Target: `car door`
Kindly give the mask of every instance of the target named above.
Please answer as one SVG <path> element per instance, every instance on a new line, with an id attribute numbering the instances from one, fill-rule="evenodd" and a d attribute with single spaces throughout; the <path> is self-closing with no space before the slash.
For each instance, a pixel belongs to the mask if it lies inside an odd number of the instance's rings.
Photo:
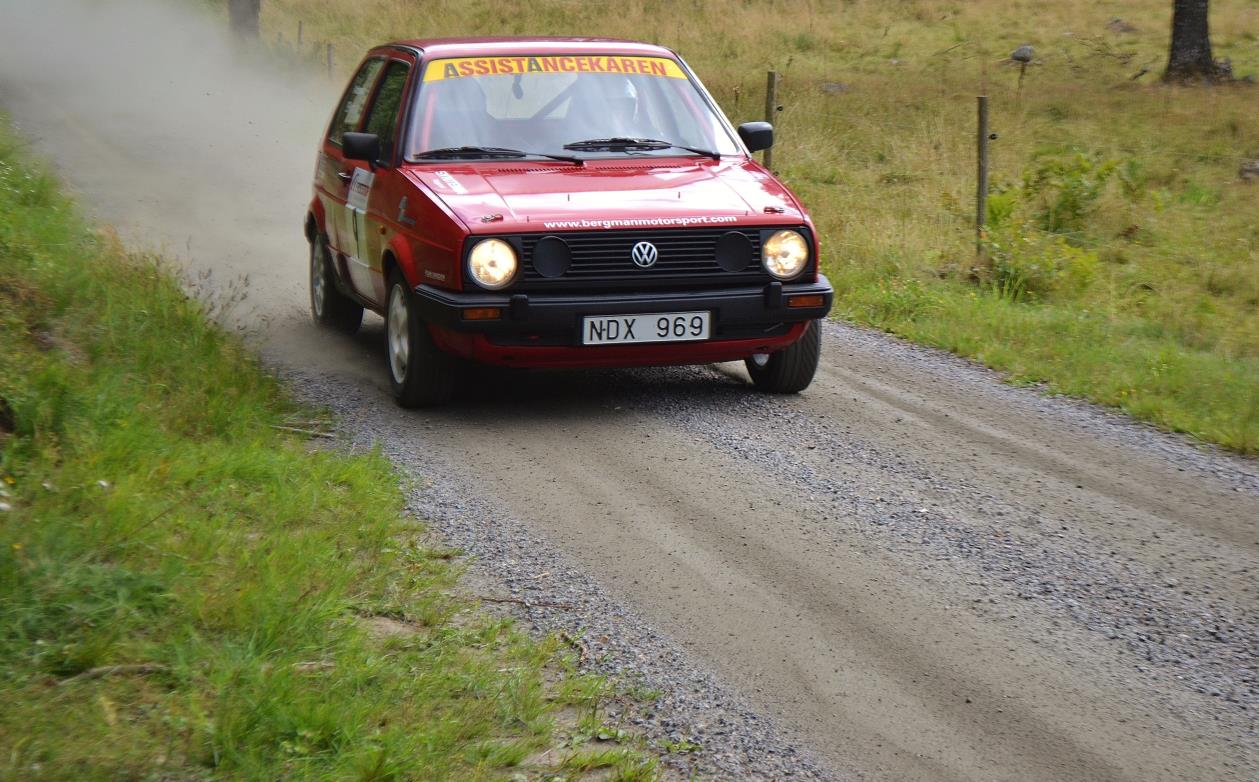
<path id="1" fill-rule="evenodd" d="M 360 130 L 370 95 L 387 61 L 382 57 L 373 57 L 365 61 L 351 81 L 330 125 L 321 150 L 316 175 L 317 190 L 324 210 L 326 231 L 330 245 L 337 257 L 346 257 L 353 246 L 353 235 L 347 216 L 347 201 L 356 165 L 344 159 L 341 148 L 343 133 Z"/>
<path id="2" fill-rule="evenodd" d="M 372 172 L 356 172 L 348 203 L 349 218 L 356 242 L 356 250 L 349 265 L 353 286 L 364 296 L 383 305 L 386 288 L 382 265 L 385 246 L 392 233 L 398 226 L 398 217 L 405 209 L 404 198 L 410 187 L 397 168 L 401 128 L 415 64 L 414 57 L 399 53 L 389 59 L 378 82 L 363 123 L 363 132 L 375 134 L 380 140 L 380 165 Z"/>

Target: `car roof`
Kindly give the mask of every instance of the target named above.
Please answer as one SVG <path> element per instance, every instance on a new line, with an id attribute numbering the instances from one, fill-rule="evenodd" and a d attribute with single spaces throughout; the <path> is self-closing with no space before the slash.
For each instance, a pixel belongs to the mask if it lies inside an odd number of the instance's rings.
<path id="1" fill-rule="evenodd" d="M 414 39 L 396 41 L 381 48 L 402 46 L 421 50 L 426 58 L 528 53 L 545 54 L 601 54 L 599 53 L 675 57 L 674 53 L 666 47 L 637 41 L 607 38 L 577 37 L 453 37 L 448 38 Z"/>

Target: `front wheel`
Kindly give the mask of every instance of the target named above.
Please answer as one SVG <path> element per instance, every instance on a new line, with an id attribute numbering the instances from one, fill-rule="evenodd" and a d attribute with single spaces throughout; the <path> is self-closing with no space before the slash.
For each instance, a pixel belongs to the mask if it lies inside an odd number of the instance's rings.
<path id="1" fill-rule="evenodd" d="M 400 273 L 395 271 L 390 278 L 386 322 L 386 345 L 392 390 L 397 403 L 404 408 L 411 408 L 438 405 L 449 400 L 453 393 L 456 377 L 456 364 L 453 358 L 436 347 L 426 325 L 420 317 L 413 293 Z"/>
<path id="2" fill-rule="evenodd" d="M 758 354 L 746 360 L 746 367 L 755 387 L 763 392 L 784 394 L 800 392 L 810 385 L 819 363 L 821 344 L 821 326 L 819 321 L 808 322 L 804 332 L 798 340 L 783 350 L 770 354 Z"/>
<path id="3" fill-rule="evenodd" d="M 355 334 L 360 327 L 363 317 L 363 307 L 337 289 L 327 242 L 322 236 L 316 236 L 310 247 L 310 277 L 309 281 L 312 317 L 318 325 L 347 334 Z"/>

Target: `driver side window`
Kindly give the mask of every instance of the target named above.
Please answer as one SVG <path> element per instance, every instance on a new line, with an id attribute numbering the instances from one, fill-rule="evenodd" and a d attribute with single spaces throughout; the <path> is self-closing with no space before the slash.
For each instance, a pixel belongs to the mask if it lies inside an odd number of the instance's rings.
<path id="1" fill-rule="evenodd" d="M 386 69 L 376 96 L 370 109 L 364 127 L 365 132 L 376 134 L 380 138 L 382 160 L 388 161 L 392 160 L 397 133 L 400 110 L 410 68 L 405 62 L 391 61 Z"/>
<path id="2" fill-rule="evenodd" d="M 335 117 L 329 130 L 329 140 L 340 147 L 345 132 L 352 132 L 357 129 L 372 88 L 380 71 L 384 64 L 384 59 L 374 58 L 365 63 L 355 76 Z"/>

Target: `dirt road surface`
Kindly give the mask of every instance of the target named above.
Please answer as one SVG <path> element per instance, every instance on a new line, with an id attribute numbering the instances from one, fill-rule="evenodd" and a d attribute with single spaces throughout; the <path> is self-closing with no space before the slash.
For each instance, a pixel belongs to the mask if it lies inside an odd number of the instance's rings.
<path id="1" fill-rule="evenodd" d="M 822 370 L 812 388 L 795 398 L 753 394 L 739 366 L 488 376 L 480 393 L 438 411 L 397 410 L 387 394 L 380 320 L 352 339 L 319 333 L 306 316 L 306 253 L 300 228 L 318 137 L 332 104 L 333 85 L 239 55 L 195 19 L 156 6 L 122 3 L 112 8 L 0 0 L 0 104 L 96 215 L 132 241 L 176 257 L 199 292 L 225 301 L 247 276 L 246 297 L 230 313 L 303 395 L 337 409 L 348 440 L 381 448 L 422 482 L 413 502 L 443 534 L 478 557 L 472 576 L 521 598 L 569 602 L 575 607 L 523 612 L 536 626 L 585 628 L 600 665 L 679 692 L 643 723 L 650 732 L 702 739 L 691 765 L 719 778 L 1164 780 L 1258 778 L 1259 470 L 1255 462 L 1209 452 L 1085 405 L 1003 385 L 991 372 L 846 325 L 827 326 Z"/>

